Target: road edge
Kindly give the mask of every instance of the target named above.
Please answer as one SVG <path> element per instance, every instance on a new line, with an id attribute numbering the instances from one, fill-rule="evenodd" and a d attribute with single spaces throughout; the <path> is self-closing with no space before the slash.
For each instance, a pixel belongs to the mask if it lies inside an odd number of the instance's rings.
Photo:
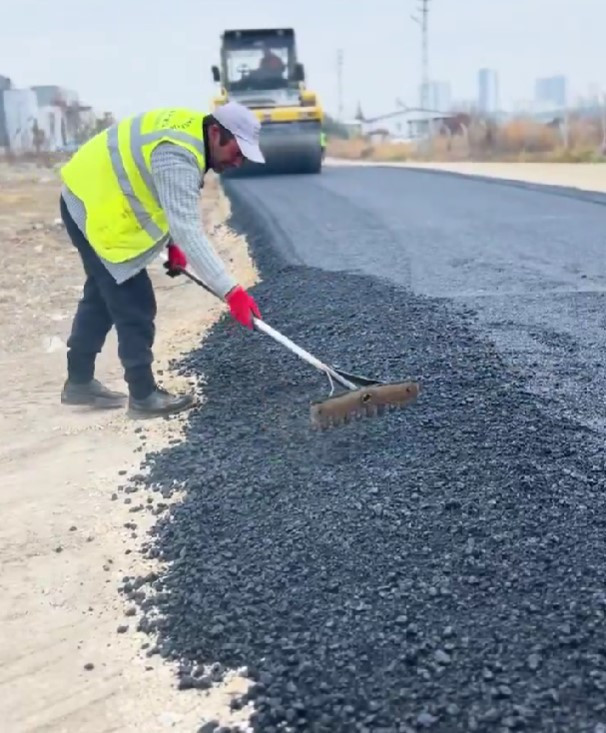
<path id="1" fill-rule="evenodd" d="M 363 161 L 352 161 L 348 159 L 330 159 L 325 162 L 326 167 L 371 167 L 420 173 L 470 179 L 485 183 L 490 183 L 494 185 L 504 185 L 542 193 L 552 194 L 585 201 L 606 207 L 606 193 L 577 187 L 535 182 L 471 172 L 457 171 L 405 163 L 398 163 Z"/>

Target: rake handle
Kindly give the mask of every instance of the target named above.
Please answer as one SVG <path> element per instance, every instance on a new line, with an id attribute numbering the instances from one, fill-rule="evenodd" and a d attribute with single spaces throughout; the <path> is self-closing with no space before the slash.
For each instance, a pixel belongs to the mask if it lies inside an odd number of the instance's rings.
<path id="1" fill-rule="evenodd" d="M 352 391 L 357 389 L 356 385 L 349 381 L 301 347 L 296 344 L 263 321 L 253 316 L 253 323 L 256 328 L 266 334 L 320 371 L 328 375 L 343 386 Z"/>
<path id="2" fill-rule="evenodd" d="M 263 332 L 295 354 L 315 368 L 329 376 L 343 386 L 352 391 L 356 390 L 357 386 L 345 378 L 285 336 L 259 318 L 253 316 L 252 319 L 253 324 L 256 329 Z M 221 301 L 221 299 L 210 287 L 195 275 L 185 268 L 179 267 L 179 271 Z"/>

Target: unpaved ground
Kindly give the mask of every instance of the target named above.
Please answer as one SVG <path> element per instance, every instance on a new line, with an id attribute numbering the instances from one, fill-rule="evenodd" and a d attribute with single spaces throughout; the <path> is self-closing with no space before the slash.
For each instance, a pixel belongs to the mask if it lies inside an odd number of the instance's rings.
<path id="1" fill-rule="evenodd" d="M 116 589 L 122 577 L 142 571 L 138 549 L 153 518 L 148 511 L 133 511 L 143 500 L 119 490 L 122 481 L 136 471 L 146 449 L 154 450 L 178 438 L 183 420 L 130 422 L 122 412 L 100 413 L 60 406 L 59 395 L 64 378 L 65 343 L 83 282 L 79 259 L 61 227 L 57 225 L 59 184 L 51 172 L 19 171 L 0 167 L 0 237 L 3 265 L 0 271 L 0 516 L 0 716 L 2 733 L 108 733 L 112 731 L 196 731 L 202 720 L 215 718 L 227 725 L 235 719 L 225 711 L 230 692 L 243 689 L 244 679 L 234 676 L 220 692 L 176 691 L 172 670 L 140 650 L 145 637 L 136 631 L 137 617 L 124 617 L 125 607 Z M 168 360 L 196 345 L 224 307 L 184 278 L 169 279 L 158 265 L 152 270 L 158 301 L 156 369 L 165 370 Z M 221 254 L 244 284 L 251 284 L 257 277 L 243 241 L 224 225 L 230 206 L 210 174 L 201 200 L 206 225 Z M 97 377 L 119 389 L 124 388 L 113 330 L 98 363 Z M 182 386 L 166 371 L 162 372 L 165 386 Z M 122 624 L 129 624 L 127 633 L 116 633 Z M 135 521 L 135 531 L 123 525 Z"/>
<path id="2" fill-rule="evenodd" d="M 484 176 L 540 184 L 563 186 L 590 191 L 606 192 L 606 164 L 542 163 L 505 163 L 471 162 L 446 163 L 434 162 L 388 162 L 356 161 L 341 159 L 327 159 L 328 165 L 356 165 L 400 167 L 440 170 L 463 174 Z"/>

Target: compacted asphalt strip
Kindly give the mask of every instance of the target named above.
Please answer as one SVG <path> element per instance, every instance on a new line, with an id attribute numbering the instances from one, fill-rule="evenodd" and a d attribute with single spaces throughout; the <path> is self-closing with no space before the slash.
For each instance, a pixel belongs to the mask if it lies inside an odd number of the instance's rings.
<path id="1" fill-rule="evenodd" d="M 308 403 L 328 394 L 324 377 L 261 334 L 249 334 L 224 318 L 179 368 L 204 377 L 205 404 L 189 418 L 186 441 L 147 458 L 150 472 L 136 482 L 167 497 L 184 485 L 185 497 L 159 518 L 147 551 L 169 564 L 161 576 L 125 579 L 123 592 L 142 606 L 140 628 L 158 635 L 150 652 L 180 662 L 181 687 L 206 687 L 230 668 L 246 667 L 253 686 L 239 705 L 252 701 L 254 731 L 366 732 L 457 731 L 606 731 L 606 502 L 603 449 L 605 232 L 604 202 L 545 190 L 405 169 L 328 168 L 319 176 L 226 180 L 235 226 L 246 233 L 263 280 L 253 289 L 266 320 L 318 356 L 356 372 L 387 379 L 417 378 L 424 387 L 418 402 L 402 411 L 322 434 L 309 430 Z"/>
<path id="2" fill-rule="evenodd" d="M 273 233 L 281 255 L 293 263 L 384 278 L 419 295 L 446 299 L 475 309 L 477 322 L 512 367 L 523 371 L 534 391 L 553 400 L 560 408 L 584 423 L 603 430 L 606 426 L 606 367 L 602 363 L 606 338 L 606 194 L 439 172 L 376 167 L 358 168 L 326 168 L 320 177 L 305 177 L 248 179 L 231 184 L 234 196 L 245 198 L 249 206 L 255 207 Z"/>

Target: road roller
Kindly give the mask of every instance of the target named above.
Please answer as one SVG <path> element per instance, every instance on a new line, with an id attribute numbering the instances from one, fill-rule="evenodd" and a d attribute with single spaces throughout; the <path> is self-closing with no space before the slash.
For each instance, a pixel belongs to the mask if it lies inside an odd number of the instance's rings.
<path id="1" fill-rule="evenodd" d="M 298 61 L 294 28 L 225 30 L 221 36 L 220 66 L 211 66 L 213 80 L 221 87 L 211 103 L 213 108 L 234 99 L 253 111 L 261 123 L 260 146 L 265 158 L 265 164 L 257 164 L 247 161 L 238 169 L 227 171 L 221 175 L 230 177 L 260 173 L 320 173 L 322 169 L 324 140 L 322 133 L 324 113 L 315 93 L 306 88 L 304 65 Z"/>

